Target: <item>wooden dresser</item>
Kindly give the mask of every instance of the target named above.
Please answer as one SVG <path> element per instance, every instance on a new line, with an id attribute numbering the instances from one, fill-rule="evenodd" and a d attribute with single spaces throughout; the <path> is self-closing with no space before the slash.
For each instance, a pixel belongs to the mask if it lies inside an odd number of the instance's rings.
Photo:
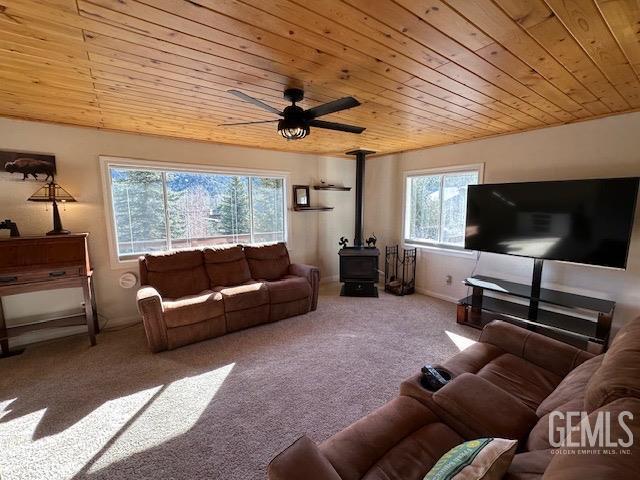
<path id="1" fill-rule="evenodd" d="M 99 329 L 92 278 L 92 271 L 89 260 L 87 242 L 87 233 L 53 236 L 5 238 L 0 239 L 0 348 L 3 355 L 9 355 L 9 339 L 26 332 L 39 329 L 87 324 L 91 346 L 96 344 L 95 336 Z M 6 327 L 2 305 L 2 297 L 17 294 L 46 290 L 69 288 L 82 287 L 84 300 L 84 313 L 77 315 L 12 327 Z"/>

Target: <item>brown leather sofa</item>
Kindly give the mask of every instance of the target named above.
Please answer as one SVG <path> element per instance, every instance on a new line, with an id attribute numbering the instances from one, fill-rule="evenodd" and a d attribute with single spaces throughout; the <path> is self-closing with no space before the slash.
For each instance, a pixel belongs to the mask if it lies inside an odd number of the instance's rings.
<path id="1" fill-rule="evenodd" d="M 166 350 L 258 325 L 309 312 L 317 307 L 319 280 L 319 271 L 316 267 L 290 263 L 288 252 L 284 243 L 262 246 L 229 246 L 144 255 L 139 261 L 141 287 L 137 295 L 138 309 L 142 317 L 149 345 L 153 353 Z"/>
<path id="2" fill-rule="evenodd" d="M 500 321 L 495 321 L 485 327 L 478 342 L 442 365 L 455 374 L 454 379 L 434 394 L 419 386 L 419 374 L 404 382 L 398 396 L 377 410 L 318 445 L 304 436 L 272 460 L 269 466 L 269 479 L 274 480 L 420 480 L 446 451 L 465 440 L 484 437 L 519 439 L 519 447 L 505 480 L 533 480 L 640 479 L 640 318 L 623 327 L 613 341 L 607 353 L 595 356 L 560 342 Z M 626 421 L 636 441 L 623 454 L 608 454 L 592 449 L 570 446 L 554 449 L 549 441 L 549 418 L 552 411 L 567 412 L 584 411 L 593 427 L 600 412 L 608 412 L 613 420 L 611 438 L 628 439 L 616 420 L 619 412 L 630 411 L 634 421 Z M 569 432 L 573 442 L 579 440 L 579 432 Z M 554 428 L 554 439 L 560 440 L 561 432 Z M 567 427 L 560 418 L 553 425 Z"/>

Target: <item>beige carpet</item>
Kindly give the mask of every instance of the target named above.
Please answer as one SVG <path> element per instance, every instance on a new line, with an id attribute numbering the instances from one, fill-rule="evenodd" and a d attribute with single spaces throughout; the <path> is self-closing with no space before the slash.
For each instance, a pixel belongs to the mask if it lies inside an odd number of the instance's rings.
<path id="1" fill-rule="evenodd" d="M 304 432 L 319 442 L 396 396 L 400 382 L 426 363 L 436 363 L 457 353 L 464 338 L 477 339 L 478 332 L 455 324 L 455 305 L 420 295 L 398 297 L 382 294 L 380 299 L 339 298 L 335 286 L 324 287 L 317 312 L 155 355 L 149 353 L 141 326 L 100 333 L 97 346 L 89 349 L 86 337 L 73 337 L 29 348 L 23 355 L 0 360 L 0 476 L 3 480 L 62 479 L 222 479 L 226 480 L 264 478 L 269 460 Z"/>

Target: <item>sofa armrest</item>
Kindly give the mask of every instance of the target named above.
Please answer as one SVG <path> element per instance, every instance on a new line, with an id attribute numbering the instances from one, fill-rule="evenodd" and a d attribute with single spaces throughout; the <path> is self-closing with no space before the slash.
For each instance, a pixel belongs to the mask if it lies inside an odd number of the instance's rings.
<path id="1" fill-rule="evenodd" d="M 525 437 L 538 420 L 537 416 L 534 411 L 510 394 L 477 375 L 469 373 L 464 373 L 433 394 L 432 398 L 436 412 L 449 426 L 468 439 L 483 437 L 494 437 L 520 440 Z"/>
<path id="2" fill-rule="evenodd" d="M 308 265 L 291 263 L 289 266 L 289 274 L 306 278 L 309 282 L 312 288 L 311 311 L 316 310 L 317 306 L 319 288 L 320 278 L 320 273 L 317 267 Z"/>
<path id="3" fill-rule="evenodd" d="M 499 320 L 495 320 L 485 326 L 480 337 L 480 342 L 491 344 L 507 352 L 522 358 L 538 366 L 563 377 L 576 367 L 595 355 L 575 347 L 545 336 Z"/>
<path id="4" fill-rule="evenodd" d="M 303 436 L 282 452 L 271 461 L 268 467 L 268 476 L 269 480 L 341 480 L 341 478 L 327 459 L 320 451 L 316 444 L 307 437 Z"/>
<path id="5" fill-rule="evenodd" d="M 433 411 L 414 399 L 406 396 L 398 396 L 318 445 L 321 451 L 341 477 L 345 479 L 354 479 L 371 478 L 367 475 L 379 461 L 383 461 L 389 452 L 404 450 L 398 445 L 423 445 L 432 443 L 426 447 L 432 457 L 436 460 L 450 449 L 461 442 L 462 438 L 440 420 Z M 433 438 L 433 442 L 425 442 L 426 437 Z M 424 464 L 423 466 L 427 471 L 432 465 Z"/>
<path id="6" fill-rule="evenodd" d="M 138 310 L 142 317 L 145 330 L 149 345 L 153 353 L 168 349 L 168 343 L 165 322 L 164 324 L 162 301 L 160 294 L 156 289 L 150 286 L 142 286 L 137 293 L 137 304 Z"/>

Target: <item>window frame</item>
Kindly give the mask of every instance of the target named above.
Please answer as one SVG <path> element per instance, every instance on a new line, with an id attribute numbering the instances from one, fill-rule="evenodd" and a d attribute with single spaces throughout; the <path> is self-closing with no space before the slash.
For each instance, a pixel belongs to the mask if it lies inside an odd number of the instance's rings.
<path id="1" fill-rule="evenodd" d="M 111 268 L 115 270 L 133 266 L 138 262 L 138 258 L 120 258 L 118 252 L 115 217 L 113 206 L 112 187 L 110 168 L 138 169 L 160 172 L 164 174 L 174 172 L 232 175 L 251 177 L 264 177 L 281 178 L 283 182 L 283 203 L 284 241 L 288 246 L 290 253 L 292 249 L 289 240 L 290 211 L 287 207 L 291 202 L 290 181 L 290 175 L 289 171 L 220 166 L 191 163 L 187 164 L 181 163 L 99 155 L 99 159 L 103 193 L 103 202 Z"/>
<path id="2" fill-rule="evenodd" d="M 437 242 L 420 241 L 415 239 L 408 238 L 409 224 L 408 226 L 409 217 L 407 209 L 410 203 L 409 195 L 408 180 L 413 177 L 437 175 L 445 175 L 454 173 L 473 172 L 478 172 L 478 184 L 484 183 L 484 163 L 477 163 L 475 164 L 469 164 L 429 168 L 430 169 L 408 170 L 403 172 L 402 177 L 402 244 L 432 252 L 465 257 L 472 256 L 475 252 L 465 249 L 464 246 L 459 246 Z"/>

